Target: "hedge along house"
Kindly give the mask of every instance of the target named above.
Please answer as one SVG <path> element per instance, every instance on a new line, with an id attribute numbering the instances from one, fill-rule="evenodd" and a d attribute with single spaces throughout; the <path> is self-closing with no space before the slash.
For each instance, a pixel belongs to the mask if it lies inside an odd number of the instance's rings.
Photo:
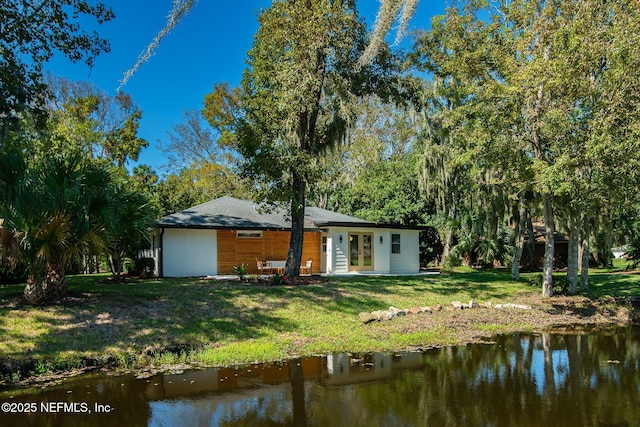
<path id="1" fill-rule="evenodd" d="M 285 209 L 270 208 L 250 201 L 227 197 L 223 197 L 162 218 L 154 235 L 152 252 L 156 261 L 156 270 L 161 276 L 170 277 L 210 276 L 234 274 L 234 267 L 246 263 L 249 273 L 258 273 L 257 260 L 283 262 L 287 257 L 290 235 L 290 222 Z M 301 264 L 312 261 L 311 273 L 341 274 L 347 273 L 407 274 L 419 272 L 419 227 L 406 227 L 376 223 L 314 207 L 305 207 L 305 234 Z"/>

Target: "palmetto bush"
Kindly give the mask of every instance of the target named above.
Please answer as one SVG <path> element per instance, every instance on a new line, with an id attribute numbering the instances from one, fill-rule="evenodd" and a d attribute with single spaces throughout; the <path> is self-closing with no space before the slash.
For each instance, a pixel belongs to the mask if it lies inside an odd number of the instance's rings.
<path id="1" fill-rule="evenodd" d="M 35 304 L 64 295 L 67 290 L 65 270 L 74 260 L 81 260 L 84 256 L 108 253 L 119 237 L 118 230 L 127 230 L 127 235 L 136 234 L 126 226 L 130 222 L 119 207 L 127 204 L 131 199 L 125 197 L 128 193 L 119 185 L 117 176 L 107 166 L 82 159 L 78 156 L 65 156 L 53 154 L 44 158 L 28 159 L 20 152 L 5 152 L 0 155 L 0 228 L 2 235 L 0 250 L 14 267 L 23 262 L 27 268 L 27 283 L 23 297 L 28 303 Z M 145 232 L 148 222 L 140 222 L 141 232 Z"/>

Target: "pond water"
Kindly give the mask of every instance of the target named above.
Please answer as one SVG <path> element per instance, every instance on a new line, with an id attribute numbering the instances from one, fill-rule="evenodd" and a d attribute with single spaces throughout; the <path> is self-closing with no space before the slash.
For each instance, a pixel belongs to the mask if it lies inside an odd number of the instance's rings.
<path id="1" fill-rule="evenodd" d="M 518 334 L 496 337 L 492 343 L 434 349 L 423 352 L 367 355 L 341 354 L 292 360 L 288 362 L 254 365 L 238 369 L 229 368 L 156 375 L 149 377 L 92 375 L 74 379 L 63 384 L 34 394 L 17 389 L 0 393 L 0 425 L 135 426 L 478 426 L 640 426 L 640 327 L 586 333 L 550 334 Z"/>

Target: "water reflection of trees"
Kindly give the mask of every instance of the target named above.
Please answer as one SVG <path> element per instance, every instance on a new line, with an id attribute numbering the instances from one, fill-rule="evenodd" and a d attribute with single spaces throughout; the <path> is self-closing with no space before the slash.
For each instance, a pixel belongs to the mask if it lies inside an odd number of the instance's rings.
<path id="1" fill-rule="evenodd" d="M 403 426 L 440 425 L 444 426 L 461 425 L 529 426 L 550 425 L 576 426 L 591 425 L 635 425 L 640 405 L 640 354 L 638 330 L 631 329 L 610 334 L 602 333 L 591 335 L 518 334 L 499 338 L 495 344 L 444 348 L 413 356 L 372 355 L 355 363 L 348 355 L 334 355 L 328 359 L 325 374 L 305 383 L 299 359 L 288 363 L 289 383 L 286 389 L 279 387 L 271 393 L 242 404 L 229 403 L 233 415 L 225 418 L 221 425 L 246 426 L 253 425 L 288 426 L 308 425 L 327 426 L 339 425 L 360 426 L 386 425 Z M 407 363 L 410 357 L 418 359 Z"/>
<path id="2" fill-rule="evenodd" d="M 535 426 L 542 425 L 633 425 L 637 422 L 640 404 L 639 387 L 640 383 L 638 337 L 633 337 L 631 330 L 623 333 L 590 335 L 516 335 L 500 338 L 496 345 L 455 347 L 433 351 L 424 357 L 424 366 L 417 370 L 403 372 L 396 378 L 378 383 L 346 386 L 343 391 L 314 387 L 308 398 L 314 402 L 313 407 L 331 408 L 325 415 L 315 413 L 314 423 L 318 425 L 330 425 L 330 420 L 341 419 L 350 425 L 499 425 Z M 343 393 L 350 395 L 350 403 L 339 405 Z"/>

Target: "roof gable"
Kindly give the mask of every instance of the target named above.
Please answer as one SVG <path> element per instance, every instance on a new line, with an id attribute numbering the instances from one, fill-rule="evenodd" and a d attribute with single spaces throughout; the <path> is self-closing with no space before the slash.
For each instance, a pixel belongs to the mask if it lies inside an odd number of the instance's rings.
<path id="1" fill-rule="evenodd" d="M 546 230 L 544 222 L 533 222 L 533 227 L 535 243 L 540 243 L 544 244 L 546 240 Z M 569 236 L 566 234 L 559 231 L 556 228 L 554 231 L 554 243 L 567 243 L 569 240 Z M 527 238 L 528 241 L 528 235 Z"/>

